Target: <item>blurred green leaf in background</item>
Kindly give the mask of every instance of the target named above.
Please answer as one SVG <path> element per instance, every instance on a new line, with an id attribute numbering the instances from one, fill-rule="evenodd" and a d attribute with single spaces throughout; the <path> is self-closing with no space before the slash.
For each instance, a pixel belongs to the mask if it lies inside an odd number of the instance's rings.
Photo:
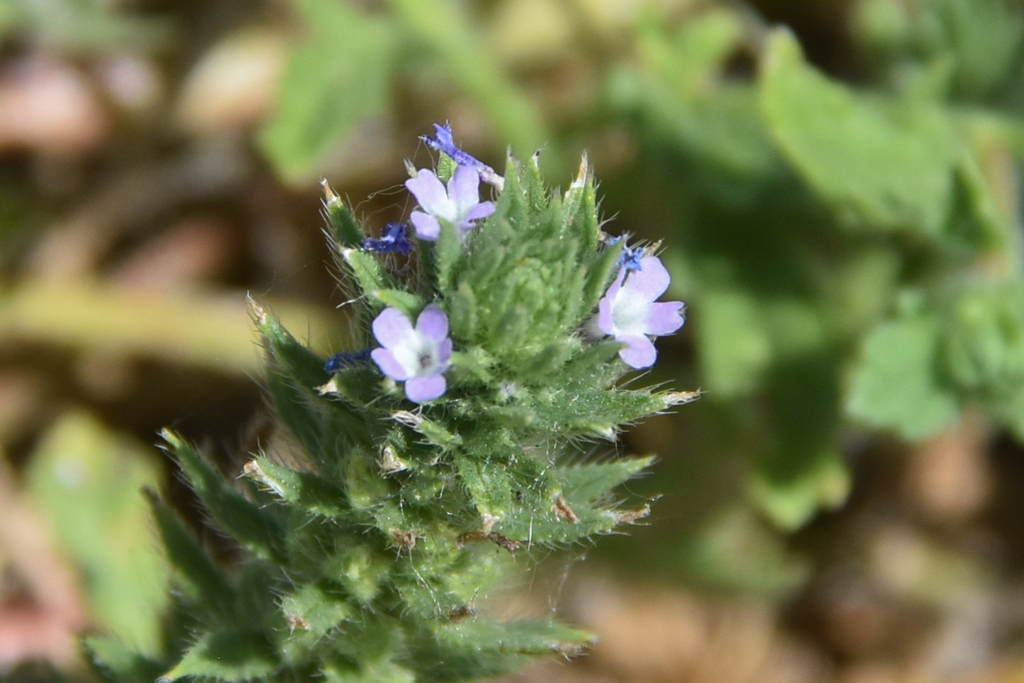
<path id="1" fill-rule="evenodd" d="M 142 487 L 155 488 L 160 485 L 159 469 L 145 446 L 111 431 L 84 412 L 71 412 L 54 425 L 38 446 L 27 476 L 30 498 L 47 512 L 61 544 L 82 576 L 83 591 L 100 627 L 142 653 L 155 654 L 163 650 L 161 624 L 154 616 L 164 613 L 171 601 L 167 590 L 169 568 L 157 545 L 151 513 L 141 493 Z"/>
<path id="2" fill-rule="evenodd" d="M 303 0 L 300 5 L 306 26 L 311 35 L 290 53 L 276 112 L 263 130 L 261 140 L 263 150 L 286 179 L 308 178 L 308 168 L 315 167 L 330 150 L 352 133 L 365 118 L 386 114 L 396 48 L 395 26 L 381 18 L 368 16 L 354 7 L 329 0 Z"/>

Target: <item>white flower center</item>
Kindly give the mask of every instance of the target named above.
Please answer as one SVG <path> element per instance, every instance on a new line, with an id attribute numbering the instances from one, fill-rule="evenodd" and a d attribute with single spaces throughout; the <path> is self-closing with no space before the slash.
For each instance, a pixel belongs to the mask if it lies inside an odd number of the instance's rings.
<path id="1" fill-rule="evenodd" d="M 448 223 L 457 224 L 461 218 L 460 213 L 460 207 L 451 198 L 446 198 L 438 202 L 437 209 L 435 217 L 450 222 Z"/>
<path id="2" fill-rule="evenodd" d="M 439 360 L 439 345 L 437 341 L 413 329 L 403 340 L 401 344 L 391 349 L 393 355 L 406 372 L 410 379 L 435 374 L 440 364 Z"/>
<path id="3" fill-rule="evenodd" d="M 611 304 L 611 313 L 613 328 L 613 335 L 618 336 L 634 336 L 646 334 L 646 321 L 650 304 L 643 295 L 626 286 L 622 286 L 617 293 Z"/>

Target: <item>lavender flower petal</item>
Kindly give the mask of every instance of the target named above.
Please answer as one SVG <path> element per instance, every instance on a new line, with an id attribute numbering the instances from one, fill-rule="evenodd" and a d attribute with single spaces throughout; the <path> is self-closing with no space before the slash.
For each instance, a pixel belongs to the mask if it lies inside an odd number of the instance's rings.
<path id="1" fill-rule="evenodd" d="M 446 369 L 450 363 L 453 347 L 453 343 L 451 339 L 446 337 L 440 344 L 438 350 L 438 363 Z"/>
<path id="2" fill-rule="evenodd" d="M 371 357 L 385 375 L 397 381 L 404 381 L 408 379 L 408 374 L 404 366 L 399 362 L 391 351 L 383 348 L 376 348 L 371 353 Z"/>
<path id="3" fill-rule="evenodd" d="M 427 241 L 436 241 L 440 235 L 440 225 L 438 221 L 435 217 L 423 212 L 417 211 L 413 211 L 410 216 L 410 220 L 415 228 L 416 234 L 419 239 Z"/>
<path id="4" fill-rule="evenodd" d="M 668 288 L 671 278 L 667 270 L 659 259 L 653 256 L 648 256 L 640 259 L 641 268 L 629 274 L 629 287 L 645 297 L 647 301 L 653 301 L 663 294 Z"/>
<path id="5" fill-rule="evenodd" d="M 458 166 L 451 177 L 448 184 L 448 197 L 459 209 L 460 214 L 465 210 L 479 203 L 479 173 L 470 166 Z"/>
<path id="6" fill-rule="evenodd" d="M 608 335 L 613 335 L 617 332 L 613 318 L 613 304 L 617 299 L 626 271 L 625 269 L 620 269 L 619 273 L 608 290 L 605 296 L 601 299 L 599 303 L 598 324 L 601 331 Z"/>
<path id="7" fill-rule="evenodd" d="M 412 401 L 419 403 L 431 400 L 438 398 L 444 394 L 446 390 L 446 380 L 443 374 L 438 374 L 425 377 L 415 378 L 406 382 L 405 387 L 406 396 Z"/>
<path id="8" fill-rule="evenodd" d="M 468 225 L 469 229 L 473 227 L 473 222 L 479 220 L 483 219 L 493 214 L 496 209 L 495 204 L 490 201 L 486 201 L 477 204 L 467 213 L 464 221 L 460 228 L 464 225 Z"/>
<path id="9" fill-rule="evenodd" d="M 448 329 L 448 319 L 444 312 L 435 304 L 431 304 L 424 308 L 418 317 L 416 326 L 416 330 L 422 334 L 438 342 L 442 342 L 447 337 Z"/>
<path id="10" fill-rule="evenodd" d="M 645 326 L 648 334 L 663 336 L 676 332 L 685 323 L 681 313 L 685 305 L 681 302 L 657 302 L 651 304 L 645 320 Z"/>
<path id="11" fill-rule="evenodd" d="M 456 208 L 445 187 L 432 171 L 424 169 L 417 172 L 416 176 L 407 180 L 404 185 L 415 197 L 420 206 L 428 213 L 434 216 L 453 220 L 456 213 Z"/>
<path id="12" fill-rule="evenodd" d="M 411 323 L 402 312 L 394 308 L 385 308 L 372 323 L 372 330 L 377 341 L 386 348 L 390 349 L 407 343 L 413 331 Z"/>
<path id="13" fill-rule="evenodd" d="M 645 336 L 639 335 L 637 336 L 621 337 L 617 337 L 617 340 L 626 344 L 624 348 L 619 351 L 620 358 L 628 365 L 636 369 L 640 369 L 649 367 L 653 365 L 657 357 L 657 352 L 652 341 Z"/>

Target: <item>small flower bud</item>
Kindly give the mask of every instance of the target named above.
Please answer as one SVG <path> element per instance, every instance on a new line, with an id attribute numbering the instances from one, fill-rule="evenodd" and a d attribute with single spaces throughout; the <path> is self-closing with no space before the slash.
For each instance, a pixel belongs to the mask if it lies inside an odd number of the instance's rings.
<path id="1" fill-rule="evenodd" d="M 323 188 L 325 197 L 324 201 L 328 208 L 332 208 L 341 204 L 341 199 L 331 187 L 326 178 L 322 178 L 320 182 Z"/>

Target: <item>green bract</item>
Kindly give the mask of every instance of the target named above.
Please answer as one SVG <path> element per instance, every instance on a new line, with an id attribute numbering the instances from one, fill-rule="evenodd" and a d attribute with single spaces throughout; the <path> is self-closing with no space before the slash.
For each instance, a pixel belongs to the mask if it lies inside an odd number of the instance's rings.
<path id="1" fill-rule="evenodd" d="M 440 681 L 473 679 L 511 670 L 532 655 L 576 654 L 590 642 L 589 634 L 546 620 L 501 623 L 486 616 L 486 594 L 509 569 L 525 567 L 533 547 L 566 547 L 647 515 L 645 501 L 619 508 L 610 491 L 648 466 L 650 458 L 581 462 L 581 452 L 593 440 L 613 440 L 622 425 L 692 399 L 695 395 L 618 387 L 629 368 L 618 359 L 619 342 L 588 339 L 581 330 L 618 270 L 621 245 L 606 247 L 601 238 L 593 185 L 585 162 L 567 194 L 555 194 L 544 186 L 535 157 L 525 164 L 510 158 L 494 213 L 462 237 L 444 220 L 436 242 L 421 242 L 411 268 L 396 269 L 394 256 L 364 249 L 367 236 L 351 211 L 328 187 L 326 204 L 339 268 L 347 286 L 354 288 L 364 347 L 376 346 L 369 323 L 390 307 L 389 318 L 413 321 L 428 306 L 440 307 L 449 320 L 453 347 L 444 395 L 421 404 L 410 402 L 400 387 L 357 353 L 329 365 L 293 337 L 255 301 L 250 306 L 269 358 L 268 387 L 283 428 L 279 438 L 247 462 L 241 480 L 220 475 L 187 441 L 168 431 L 163 436 L 211 518 L 246 549 L 240 567 L 222 568 L 162 503 L 155 501 L 160 530 L 180 580 L 176 626 L 187 635 L 162 663 L 130 653 L 108 639 L 91 642 L 99 666 L 117 681 L 140 681 L 158 671 L 166 681 L 193 677 L 211 680 Z"/>

